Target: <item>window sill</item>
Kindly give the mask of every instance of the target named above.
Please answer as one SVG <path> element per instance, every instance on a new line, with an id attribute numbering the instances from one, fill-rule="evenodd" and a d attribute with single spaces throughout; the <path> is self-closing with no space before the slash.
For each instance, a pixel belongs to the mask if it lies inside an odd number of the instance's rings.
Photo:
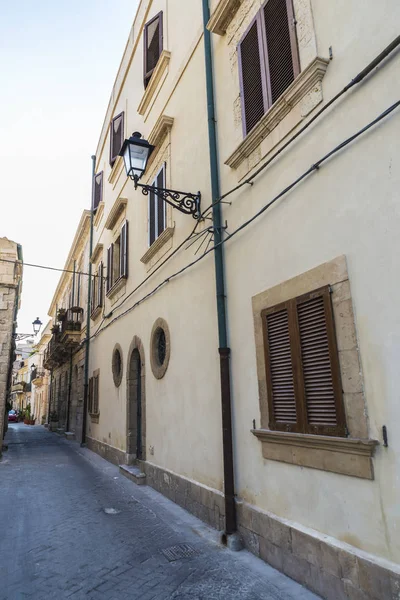
<path id="1" fill-rule="evenodd" d="M 125 211 L 128 200 L 124 198 L 119 197 L 115 202 L 110 212 L 105 224 L 105 228 L 109 230 L 113 230 L 120 217 Z"/>
<path id="2" fill-rule="evenodd" d="M 370 439 L 344 438 L 272 431 L 265 428 L 251 431 L 262 442 L 262 452 L 264 458 L 288 463 L 366 479 L 374 479 L 372 460 L 375 448 L 380 442 Z"/>
<path id="3" fill-rule="evenodd" d="M 110 184 L 114 184 L 118 178 L 124 166 L 123 157 L 119 156 L 118 156 L 115 161 L 111 169 L 111 171 L 108 177 L 108 181 Z"/>
<path id="4" fill-rule="evenodd" d="M 99 421 L 100 413 L 89 413 L 91 420 L 92 423 L 97 423 L 98 425 Z"/>
<path id="5" fill-rule="evenodd" d="M 234 169 L 238 168 L 243 162 L 247 161 L 241 174 L 243 177 L 265 156 L 295 127 L 323 100 L 321 83 L 329 64 L 328 60 L 316 57 L 298 76 L 282 95 L 265 114 L 258 123 L 249 133 L 224 163 Z M 292 110 L 294 114 L 292 119 L 287 119 L 286 128 L 283 123 L 281 134 L 272 141 L 268 139 L 269 135 L 285 118 Z M 293 110 L 296 106 L 297 111 Z M 268 143 L 263 144 L 264 140 Z"/>
<path id="6" fill-rule="evenodd" d="M 149 82 L 146 88 L 140 103 L 138 107 L 137 112 L 141 115 L 145 114 L 155 94 L 157 88 L 162 78 L 168 67 L 170 61 L 171 55 L 170 51 L 163 50 Z"/>
<path id="7" fill-rule="evenodd" d="M 141 262 L 147 265 L 158 253 L 172 237 L 174 232 L 174 227 L 167 227 L 153 243 L 143 256 L 140 258 Z"/>
<path id="8" fill-rule="evenodd" d="M 125 288 L 126 284 L 126 278 L 124 277 L 120 277 L 114 284 L 112 288 L 106 293 L 107 298 L 111 299 L 115 297 L 118 292 Z"/>
<path id="9" fill-rule="evenodd" d="M 102 311 L 102 306 L 98 306 L 92 311 L 90 317 L 92 321 L 95 321 L 101 313 Z"/>
<path id="10" fill-rule="evenodd" d="M 93 222 L 95 227 L 97 228 L 100 223 L 101 220 L 104 212 L 104 201 L 101 201 L 98 206 L 96 210 L 96 212 L 94 216 L 94 220 Z"/>
<path id="11" fill-rule="evenodd" d="M 207 29 L 213 33 L 223 36 L 225 34 L 230 23 L 240 6 L 242 0 L 220 0 L 217 6 L 213 12 L 209 21 L 207 25 Z"/>

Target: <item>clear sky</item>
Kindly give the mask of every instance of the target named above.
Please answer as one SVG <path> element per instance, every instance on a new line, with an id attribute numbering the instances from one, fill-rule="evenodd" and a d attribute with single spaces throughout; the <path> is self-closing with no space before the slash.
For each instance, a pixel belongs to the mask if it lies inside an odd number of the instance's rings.
<path id="1" fill-rule="evenodd" d="M 112 87 L 138 4 L 138 0 L 22 0 L 15 2 L 0 0 L 0 237 L 5 236 L 23 245 L 23 261 L 63 268 L 83 209 L 90 208 L 91 192 L 91 156 L 95 152 Z M 46 324 L 48 309 L 60 275 L 49 271 L 24 267 L 22 303 L 18 318 L 18 332 L 32 332 L 32 321 L 38 316 Z"/>

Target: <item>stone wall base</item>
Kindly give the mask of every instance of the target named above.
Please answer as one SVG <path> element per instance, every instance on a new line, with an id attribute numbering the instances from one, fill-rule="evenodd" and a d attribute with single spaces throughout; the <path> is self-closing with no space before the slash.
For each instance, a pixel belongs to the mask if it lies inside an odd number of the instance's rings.
<path id="1" fill-rule="evenodd" d="M 118 466 L 125 463 L 125 452 L 93 438 L 87 436 L 86 441 L 87 447 L 98 454 L 103 458 L 112 463 Z"/>
<path id="2" fill-rule="evenodd" d="M 246 548 L 272 566 L 327 600 L 400 600 L 400 566 L 370 554 L 311 529 L 307 529 L 259 509 L 247 503 L 237 500 L 237 518 L 239 532 Z M 146 475 L 146 483 L 183 508 L 218 530 L 224 530 L 224 498 L 221 492 L 185 478 L 151 463 L 144 461 L 136 461 Z M 87 446 L 104 458 L 117 465 L 127 464 L 127 456 L 124 452 L 91 438 L 87 438 Z"/>

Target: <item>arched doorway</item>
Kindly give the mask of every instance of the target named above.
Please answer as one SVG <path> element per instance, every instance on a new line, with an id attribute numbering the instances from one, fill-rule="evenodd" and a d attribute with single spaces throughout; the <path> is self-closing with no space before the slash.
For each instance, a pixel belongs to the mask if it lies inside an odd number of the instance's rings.
<path id="1" fill-rule="evenodd" d="M 139 338 L 135 337 L 132 342 L 128 357 L 127 374 L 127 440 L 126 444 L 127 462 L 132 463 L 135 459 L 145 460 L 146 456 L 145 388 L 145 369 L 143 345 Z"/>

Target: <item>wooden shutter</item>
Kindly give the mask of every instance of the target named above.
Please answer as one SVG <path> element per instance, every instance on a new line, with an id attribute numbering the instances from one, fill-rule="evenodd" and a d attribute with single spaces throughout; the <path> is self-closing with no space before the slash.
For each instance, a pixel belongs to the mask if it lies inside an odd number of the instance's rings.
<path id="1" fill-rule="evenodd" d="M 112 167 L 121 149 L 124 139 L 124 112 L 122 112 L 112 119 L 110 126 L 110 164 Z"/>
<path id="2" fill-rule="evenodd" d="M 97 277 L 93 275 L 92 280 L 91 290 L 90 309 L 91 313 L 95 310 L 96 306 L 97 286 Z"/>
<path id="3" fill-rule="evenodd" d="M 274 430 L 280 430 L 325 435 L 345 436 L 346 432 L 339 364 L 329 286 L 262 311 L 266 374 L 269 414 L 269 427 Z"/>
<path id="4" fill-rule="evenodd" d="M 257 124 L 266 111 L 267 107 L 267 97 L 266 78 L 264 64 L 264 54 L 262 44 L 262 35 L 259 17 L 257 17 L 238 46 L 239 65 L 240 73 L 240 88 L 242 107 L 242 117 L 244 132 L 244 136 Z"/>
<path id="5" fill-rule="evenodd" d="M 161 12 L 145 25 L 144 32 L 144 86 L 147 87 L 153 72 L 156 66 L 161 53 L 163 49 L 163 13 Z"/>
<path id="6" fill-rule="evenodd" d="M 96 175 L 95 174 L 94 189 L 93 210 L 95 211 L 102 200 L 103 190 L 103 172 L 101 172 Z"/>
<path id="7" fill-rule="evenodd" d="M 76 306 L 80 306 L 80 300 L 81 282 L 81 273 L 79 272 L 77 276 L 77 302 Z"/>
<path id="8" fill-rule="evenodd" d="M 93 412 L 93 377 L 91 377 L 90 379 L 89 377 L 88 394 L 88 411 L 91 415 Z"/>
<path id="9" fill-rule="evenodd" d="M 297 299 L 297 313 L 305 403 L 306 417 L 306 431 L 309 433 L 331 435 L 345 435 L 345 422 L 339 364 L 337 351 L 331 300 L 328 286 L 312 293 Z"/>
<path id="10" fill-rule="evenodd" d="M 113 283 L 113 244 L 111 244 L 107 250 L 107 272 L 106 285 L 106 289 L 107 293 L 112 287 Z"/>
<path id="11" fill-rule="evenodd" d="M 98 415 L 99 411 L 99 376 L 98 374 L 93 377 L 93 413 Z"/>
<path id="12" fill-rule="evenodd" d="M 266 42 L 266 61 L 269 105 L 273 104 L 291 84 L 300 71 L 298 51 L 292 2 L 292 0 L 269 0 L 264 8 L 264 18 Z"/>
<path id="13" fill-rule="evenodd" d="M 154 192 L 150 191 L 149 196 L 149 247 L 153 244 L 156 238 L 156 196 Z"/>
<path id="14" fill-rule="evenodd" d="M 121 228 L 120 245 L 120 277 L 128 278 L 128 221 L 125 221 Z"/>
<path id="15" fill-rule="evenodd" d="M 103 262 L 100 262 L 98 269 L 97 280 L 97 307 L 102 307 L 103 305 L 103 273 L 104 269 L 103 266 Z"/>
<path id="16" fill-rule="evenodd" d="M 156 230 L 157 237 L 164 231 L 165 227 L 165 211 L 166 207 L 165 203 L 163 199 L 157 196 L 157 232 Z M 156 182 L 156 187 L 165 188 L 165 166 L 164 164 L 157 177 Z"/>
<path id="17" fill-rule="evenodd" d="M 267 389 L 269 406 L 269 414 L 270 418 L 269 427 L 274 430 L 299 431 L 298 414 L 296 404 L 294 363 L 292 353 L 292 347 L 290 335 L 290 304 L 287 303 L 262 312 L 266 368 Z"/>

